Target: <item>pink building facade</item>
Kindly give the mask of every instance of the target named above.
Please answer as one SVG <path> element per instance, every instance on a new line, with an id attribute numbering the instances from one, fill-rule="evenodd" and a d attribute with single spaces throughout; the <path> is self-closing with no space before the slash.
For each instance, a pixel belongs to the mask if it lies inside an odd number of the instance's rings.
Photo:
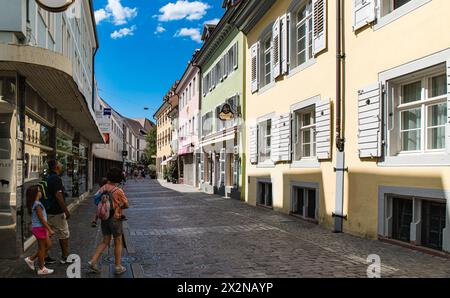
<path id="1" fill-rule="evenodd" d="M 199 182 L 198 176 L 198 170 L 199 140 L 200 95 L 200 74 L 198 68 L 189 63 L 184 73 L 176 90 L 179 100 L 178 141 L 179 139 L 178 154 L 179 158 L 180 182 L 189 185 L 197 187 Z"/>

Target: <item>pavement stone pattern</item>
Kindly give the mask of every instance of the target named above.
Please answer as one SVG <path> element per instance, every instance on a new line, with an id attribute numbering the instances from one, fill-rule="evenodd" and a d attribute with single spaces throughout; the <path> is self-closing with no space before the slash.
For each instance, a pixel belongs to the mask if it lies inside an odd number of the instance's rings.
<path id="1" fill-rule="evenodd" d="M 226 278 L 303 277 L 367 277 L 367 257 L 373 253 L 381 256 L 381 277 L 450 277 L 450 260 L 375 240 L 361 238 L 347 234 L 335 234 L 317 225 L 303 221 L 297 218 L 260 207 L 250 206 L 244 202 L 199 192 L 193 187 L 171 184 L 158 180 L 128 181 L 125 190 L 130 202 L 130 209 L 124 211 L 129 220 L 125 222 L 125 239 L 127 245 L 123 259 L 128 271 L 122 278 L 152 277 L 207 278 L 211 277 Z M 82 277 L 113 277 L 112 248 L 103 256 L 101 276 L 87 273 L 85 264 L 101 237 L 101 230 L 89 227 L 94 211 L 92 199 L 87 199 L 73 212 L 71 222 L 71 242 L 72 252 L 79 254 L 82 260 Z M 0 277 L 36 277 L 34 273 L 20 260 L 0 260 Z M 50 277 L 65 277 L 65 265 L 48 266 L 56 269 L 56 274 Z M 55 243 L 51 253 L 53 257 L 59 256 L 59 249 Z"/>
<path id="2" fill-rule="evenodd" d="M 367 277 L 367 257 L 373 253 L 381 257 L 381 277 L 450 277 L 450 260 L 374 240 L 361 238 L 347 234 L 335 234 L 317 225 L 287 215 L 263 208 L 251 206 L 241 201 L 201 193 L 192 187 L 165 183 L 164 181 L 152 181 L 148 183 L 136 183 L 127 185 L 127 194 L 132 208 L 126 212 L 129 218 L 130 238 L 136 250 L 145 277 L 217 277 L 221 278 L 232 277 L 242 278 L 247 277 Z"/>

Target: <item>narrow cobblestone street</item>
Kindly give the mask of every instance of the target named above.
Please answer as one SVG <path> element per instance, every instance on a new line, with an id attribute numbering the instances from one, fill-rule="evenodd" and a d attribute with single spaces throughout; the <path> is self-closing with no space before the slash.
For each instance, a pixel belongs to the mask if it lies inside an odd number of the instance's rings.
<path id="1" fill-rule="evenodd" d="M 450 260 L 432 256 L 419 252 L 373 240 L 364 239 L 345 234 L 334 234 L 318 226 L 273 211 L 247 205 L 243 202 L 200 193 L 190 187 L 149 180 L 141 181 L 129 181 L 125 189 L 130 201 L 130 209 L 126 211 L 125 238 L 127 247 L 124 253 L 124 262 L 129 270 L 123 277 L 195 277 L 234 277 L 238 278 L 255 277 L 366 277 L 367 264 L 366 259 L 369 254 L 379 254 L 382 263 L 381 270 L 382 277 L 450 277 Z M 100 237 L 100 230 L 90 228 L 90 220 L 94 212 L 92 202 L 88 199 L 77 208 L 71 219 L 71 252 L 79 254 L 82 260 L 82 277 L 115 277 L 111 272 L 111 258 L 105 255 L 102 262 L 102 275 L 93 275 L 86 272 L 86 262 Z M 8 261 L 2 260 L 0 277 L 30 277 L 35 276 L 21 260 Z M 54 277 L 65 277 L 65 265 L 52 265 L 56 270 Z M 56 242 L 51 252 L 54 257 L 60 255 Z"/>

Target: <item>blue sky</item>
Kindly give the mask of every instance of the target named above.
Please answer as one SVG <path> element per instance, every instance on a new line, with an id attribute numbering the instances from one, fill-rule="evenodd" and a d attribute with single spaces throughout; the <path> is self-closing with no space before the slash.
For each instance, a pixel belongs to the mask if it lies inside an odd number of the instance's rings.
<path id="1" fill-rule="evenodd" d="M 205 22 L 213 21 L 217 22 L 224 12 L 221 6 L 222 0 L 94 0 L 100 48 L 96 56 L 95 69 L 101 97 L 123 115 L 129 117 L 147 117 L 153 121 L 153 115 L 161 103 L 163 97 L 175 80 L 180 78 L 195 49 L 200 48 L 199 35 Z M 144 107 L 149 107 L 148 111 L 144 111 Z"/>

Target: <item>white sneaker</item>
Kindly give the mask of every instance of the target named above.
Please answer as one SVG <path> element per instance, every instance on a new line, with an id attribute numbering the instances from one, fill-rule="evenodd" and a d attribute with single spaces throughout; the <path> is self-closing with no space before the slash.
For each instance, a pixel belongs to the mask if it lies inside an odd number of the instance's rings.
<path id="1" fill-rule="evenodd" d="M 28 257 L 27 256 L 24 260 L 30 269 L 34 271 L 35 269 L 35 261 L 33 261 Z"/>
<path id="2" fill-rule="evenodd" d="M 44 266 L 43 268 L 38 270 L 37 274 L 40 275 L 48 275 L 53 273 L 54 271 L 53 269 L 49 269 Z"/>

